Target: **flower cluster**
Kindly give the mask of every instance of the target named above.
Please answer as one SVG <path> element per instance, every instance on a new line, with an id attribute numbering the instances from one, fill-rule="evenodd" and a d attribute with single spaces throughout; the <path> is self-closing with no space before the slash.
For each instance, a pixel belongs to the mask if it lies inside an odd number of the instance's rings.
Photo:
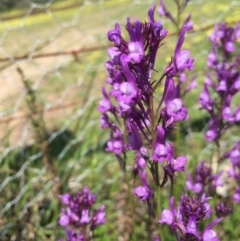
<path id="1" fill-rule="evenodd" d="M 207 74 L 203 89 L 199 99 L 200 104 L 202 109 L 206 110 L 210 116 L 209 128 L 205 135 L 207 142 L 216 141 L 224 134 L 227 129 L 240 120 L 240 105 L 233 111 L 232 102 L 233 97 L 240 91 L 240 71 L 239 66 L 240 58 L 240 54 L 234 56 L 234 52 L 236 48 L 236 43 L 240 38 L 240 24 L 237 24 L 235 28 L 231 27 L 227 27 L 225 23 L 219 25 L 216 25 L 215 30 L 210 37 L 210 41 L 212 42 L 212 51 L 209 53 L 207 61 Z"/>
<path id="2" fill-rule="evenodd" d="M 206 163 L 202 160 L 198 165 L 195 171 L 194 176 L 187 174 L 188 179 L 186 183 L 186 189 L 191 191 L 199 195 L 204 193 L 205 192 L 212 194 L 216 191 L 216 187 L 224 185 L 223 184 L 222 175 L 222 171 L 218 172 L 217 174 L 213 174 L 212 172 L 212 168 L 208 167 Z M 208 185 L 208 190 L 204 190 L 205 186 L 206 188 Z"/>
<path id="3" fill-rule="evenodd" d="M 89 240 L 88 237 L 92 231 L 93 232 L 96 227 L 105 223 L 105 216 L 104 205 L 100 206 L 97 210 L 93 210 L 92 206 L 95 204 L 96 199 L 96 195 L 92 194 L 86 186 L 82 191 L 73 196 L 69 194 L 64 194 L 59 196 L 62 204 L 66 205 L 62 210 L 60 218 L 58 222 L 60 226 L 65 227 L 67 236 L 67 241 L 84 241 Z"/>
<path id="4" fill-rule="evenodd" d="M 207 201 L 211 199 L 204 194 L 199 198 L 190 198 L 185 195 L 181 197 L 181 201 L 176 210 L 174 207 L 174 200 L 173 196 L 170 200 L 170 209 L 166 209 L 162 211 L 161 218 L 159 221 L 160 224 L 165 224 L 169 226 L 173 232 L 175 236 L 178 241 L 185 241 L 189 240 L 200 241 L 219 241 L 216 232 L 212 229 L 216 224 L 220 222 L 222 218 L 217 218 L 213 221 L 205 228 L 203 232 L 199 232 L 199 227 L 202 221 L 211 218 L 212 214 L 211 208 Z M 217 208 L 222 210 L 221 208 Z"/>
<path id="5" fill-rule="evenodd" d="M 108 52 L 110 59 L 106 64 L 108 74 L 108 78 L 107 82 L 110 86 L 110 91 L 102 90 L 103 98 L 100 102 L 98 109 L 102 115 L 100 120 L 102 128 L 109 128 L 110 132 L 110 140 L 108 141 L 106 150 L 115 154 L 123 170 L 125 166 L 125 152 L 131 150 L 135 151 L 136 155 L 136 166 L 140 177 L 142 181 L 142 186 L 137 187 L 134 193 L 143 201 L 147 201 L 149 205 L 153 196 L 153 192 L 147 182 L 146 175 L 146 166 L 149 167 L 156 184 L 160 185 L 156 163 L 163 163 L 165 175 L 162 185 L 168 176 L 173 183 L 173 177 L 175 172 L 184 171 L 187 160 L 185 156 L 175 158 L 172 146 L 167 141 L 167 137 L 171 129 L 173 129 L 176 122 L 184 121 L 188 119 L 188 112 L 180 97 L 180 91 L 179 84 L 175 83 L 174 78 L 187 69 L 191 72 L 194 60 L 190 57 L 190 51 L 181 49 L 183 44 L 185 35 L 187 31 L 187 25 L 183 26 L 176 45 L 173 57 L 158 80 L 153 80 L 152 77 L 155 71 L 154 66 L 157 52 L 167 34 L 161 23 L 154 20 L 155 5 L 148 12 L 148 22 L 143 23 L 137 20 L 133 22 L 127 19 L 126 29 L 129 35 L 129 42 L 122 37 L 119 24 L 116 24 L 114 30 L 109 31 L 108 35 L 108 39 L 114 43 L 114 47 L 109 48 Z M 156 108 L 154 108 L 154 101 L 158 99 L 156 95 L 156 90 L 162 83 L 165 79 L 164 89 L 161 98 L 158 102 Z"/>

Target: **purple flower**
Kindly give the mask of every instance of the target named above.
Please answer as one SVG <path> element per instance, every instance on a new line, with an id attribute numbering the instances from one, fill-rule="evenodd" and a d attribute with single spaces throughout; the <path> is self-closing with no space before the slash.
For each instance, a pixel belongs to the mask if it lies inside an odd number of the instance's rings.
<path id="1" fill-rule="evenodd" d="M 234 146 L 233 147 L 230 151 L 225 153 L 224 156 L 224 158 L 230 158 L 231 162 L 233 166 L 238 166 L 240 163 L 240 147 L 239 142 L 235 142 Z"/>
<path id="2" fill-rule="evenodd" d="M 163 210 L 163 211 L 161 215 L 161 219 L 159 221 L 160 224 L 167 224 L 169 226 L 173 224 L 175 216 L 173 215 L 175 214 L 171 213 L 173 212 L 167 209 Z"/>
<path id="3" fill-rule="evenodd" d="M 81 220 L 80 218 L 79 222 L 82 224 L 88 224 L 89 223 L 91 219 L 89 215 L 89 210 L 82 210 Z"/>
<path id="4" fill-rule="evenodd" d="M 163 128 L 159 126 L 157 128 L 157 135 L 156 139 L 154 143 L 152 159 L 155 161 L 164 162 L 162 161 L 167 161 L 171 159 L 171 155 L 172 151 L 171 150 L 172 148 L 169 143 L 165 144 L 166 134 Z"/>
<path id="5" fill-rule="evenodd" d="M 187 30 L 187 26 L 184 25 L 182 29 L 176 46 L 174 54 L 174 57 L 176 72 L 181 71 L 182 71 L 187 68 L 190 71 L 192 71 L 194 67 L 193 62 L 194 64 L 194 59 L 190 58 L 190 51 L 186 50 L 181 50 L 181 48 L 183 44 L 185 35 Z"/>
<path id="6" fill-rule="evenodd" d="M 234 122 L 235 121 L 234 119 L 234 115 L 233 115 L 230 107 L 228 106 L 226 106 L 223 108 L 222 115 L 223 120 L 224 120 L 230 123 L 230 122 Z"/>
<path id="7" fill-rule="evenodd" d="M 173 169 L 173 170 L 178 172 L 181 171 L 185 171 L 185 166 L 187 162 L 187 158 L 183 156 L 181 156 L 175 159 L 171 159 L 170 161 L 170 164 Z"/>
<path id="8" fill-rule="evenodd" d="M 216 219 L 209 224 L 205 229 L 202 235 L 202 237 L 203 241 L 219 241 L 219 238 L 218 240 L 217 235 L 215 231 L 210 229 L 215 226 L 217 224 L 222 220 L 222 218 L 218 218 Z"/>
<path id="9" fill-rule="evenodd" d="M 109 120 L 108 116 L 105 114 L 103 114 L 100 118 L 101 127 L 102 129 L 109 128 L 112 126 L 112 125 Z"/>
<path id="10" fill-rule="evenodd" d="M 136 155 L 136 160 L 138 168 L 141 170 L 146 168 L 146 161 L 142 155 L 141 156 L 138 152 Z"/>
<path id="11" fill-rule="evenodd" d="M 64 195 L 59 195 L 60 201 L 61 199 L 62 204 L 68 205 L 71 199 L 71 198 L 70 194 L 62 194 Z"/>
<path id="12" fill-rule="evenodd" d="M 140 150 L 140 149 L 142 146 L 142 139 L 139 132 L 138 127 L 134 121 L 133 120 L 129 120 L 127 123 L 128 127 L 128 140 L 129 146 L 130 148 L 128 149 L 136 150 Z"/>
<path id="13" fill-rule="evenodd" d="M 209 130 L 206 132 L 205 139 L 210 142 L 215 140 L 219 137 L 220 133 L 219 134 L 220 130 L 220 120 L 218 119 L 212 119 L 209 124 Z"/>
<path id="14" fill-rule="evenodd" d="M 190 235 L 188 234 L 191 234 L 191 236 L 198 237 L 199 235 L 197 229 L 196 216 L 190 216 L 188 222 L 186 226 L 186 233 L 189 237 Z"/>
<path id="15" fill-rule="evenodd" d="M 210 113 L 213 109 L 213 107 L 214 101 L 211 99 L 209 91 L 206 85 L 205 84 L 202 92 L 200 95 L 199 99 L 199 103 L 200 103 L 202 109 L 205 109 L 209 111 Z"/>
<path id="16" fill-rule="evenodd" d="M 205 197 L 207 196 L 203 194 L 201 197 L 202 198 L 190 198 L 187 196 L 186 195 L 181 198 L 180 210 L 184 218 L 185 223 L 186 222 L 188 221 L 190 217 L 196 217 L 196 221 L 201 221 L 209 217 L 210 216 L 212 211 L 211 212 L 210 206 L 206 201 L 210 199 Z"/>
<path id="17" fill-rule="evenodd" d="M 117 129 L 112 135 L 112 140 L 111 138 L 109 142 L 108 140 L 106 151 L 108 151 L 113 153 L 117 155 L 119 155 L 123 152 L 124 146 L 124 145 L 122 137 L 122 133 Z"/>
<path id="18" fill-rule="evenodd" d="M 166 123 L 166 127 L 168 127 L 172 125 L 174 123 L 180 121 L 187 120 L 188 118 L 188 112 L 184 105 L 179 97 L 180 95 L 179 90 L 179 86 L 175 86 L 173 79 L 172 78 L 166 81 L 165 105 L 165 109 L 164 107 L 161 111 L 161 115 L 164 120 Z"/>
<path id="19" fill-rule="evenodd" d="M 101 100 L 99 106 L 98 105 L 98 110 L 103 114 L 107 112 L 107 111 L 111 111 L 112 107 L 111 106 L 110 100 L 104 88 L 103 87 L 102 92 L 104 96 L 104 99 Z"/>
<path id="20" fill-rule="evenodd" d="M 76 230 L 76 232 L 70 229 L 67 229 L 66 231 L 67 237 L 67 241 L 84 241 L 86 240 L 82 234 L 79 234 Z"/>
<path id="21" fill-rule="evenodd" d="M 234 195 L 233 196 L 233 201 L 236 203 L 240 203 L 240 187 L 237 187 Z"/>
<path id="22" fill-rule="evenodd" d="M 207 164 L 203 161 L 201 161 L 198 165 L 192 176 L 190 174 L 186 174 L 188 175 L 188 179 L 186 183 L 186 189 L 189 190 L 190 190 L 197 194 L 203 194 L 205 188 L 208 187 L 208 191 L 211 193 L 213 193 L 215 192 L 217 187 L 223 185 L 222 175 L 222 171 L 221 171 L 214 175 L 212 173 L 212 169 L 206 165 Z"/>
<path id="23" fill-rule="evenodd" d="M 218 240 L 217 235 L 215 231 L 213 230 L 208 230 L 204 232 L 203 235 L 203 241 L 219 241 L 219 238 Z"/>
<path id="24" fill-rule="evenodd" d="M 144 186 L 137 186 L 139 187 L 135 188 L 134 193 L 141 201 L 147 201 L 149 202 L 153 197 L 153 192 L 150 188 L 147 182 L 146 177 L 146 171 L 144 170 L 141 174 L 141 178 L 143 185 Z"/>
<path id="25" fill-rule="evenodd" d="M 231 214 L 232 212 L 232 208 L 226 205 L 222 202 L 220 202 L 220 203 L 216 205 L 215 210 L 216 214 L 218 218 L 225 217 Z"/>
<path id="26" fill-rule="evenodd" d="M 215 67 L 216 66 L 218 62 L 217 57 L 215 53 L 212 52 L 208 54 L 207 62 L 207 66 L 210 67 Z"/>
<path id="27" fill-rule="evenodd" d="M 190 174 L 186 175 L 188 176 L 188 180 L 186 182 L 186 189 L 189 190 L 193 191 L 194 193 L 198 194 L 202 193 L 204 185 L 203 187 L 203 183 L 199 182 L 195 183 L 194 182 Z"/>
<path id="28" fill-rule="evenodd" d="M 120 46 L 120 45 L 122 41 L 121 32 L 120 26 L 117 22 L 115 25 L 115 29 L 108 32 L 108 37 L 109 41 L 114 42 L 114 43 L 116 46 Z"/>
<path id="29" fill-rule="evenodd" d="M 68 225 L 70 223 L 70 219 L 69 216 L 64 214 L 63 216 L 62 214 L 58 222 L 60 226 L 64 227 Z"/>
<path id="30" fill-rule="evenodd" d="M 135 188 L 134 193 L 137 197 L 138 196 L 141 201 L 145 201 L 148 200 L 151 195 L 151 193 L 150 193 L 148 188 L 145 186 L 137 186 L 139 187 Z"/>
<path id="31" fill-rule="evenodd" d="M 97 226 L 105 224 L 106 220 L 106 216 L 105 209 L 104 205 L 101 205 L 98 210 L 95 211 L 93 215 L 91 228 L 92 230 L 96 228 Z"/>

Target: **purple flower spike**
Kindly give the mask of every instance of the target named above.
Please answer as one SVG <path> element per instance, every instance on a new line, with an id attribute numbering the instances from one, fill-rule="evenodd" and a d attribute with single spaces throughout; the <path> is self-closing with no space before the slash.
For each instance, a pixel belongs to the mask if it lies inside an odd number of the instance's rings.
<path id="1" fill-rule="evenodd" d="M 206 195 L 204 195 L 200 198 L 190 198 L 186 196 L 182 196 L 180 205 L 178 207 L 176 211 L 174 208 L 174 201 L 173 196 L 170 200 L 170 210 L 166 209 L 162 212 L 161 217 L 159 221 L 160 224 L 165 224 L 169 226 L 176 238 L 176 240 L 182 241 L 185 240 L 210 241 L 219 241 L 216 235 L 216 231 L 211 230 L 214 226 L 222 220 L 221 218 L 216 219 L 208 225 L 205 229 L 201 235 L 198 231 L 200 222 L 206 219 L 210 218 L 211 213 L 210 205 L 206 202 L 211 198 L 206 198 Z"/>
<path id="2" fill-rule="evenodd" d="M 167 136 L 176 122 L 183 121 L 188 119 L 188 112 L 182 101 L 180 93 L 180 84 L 176 84 L 177 78 L 182 74 L 182 82 L 184 82 L 184 70 L 192 71 L 194 61 L 190 56 L 190 51 L 182 49 L 186 32 L 193 30 L 190 20 L 190 16 L 186 19 L 180 33 L 171 61 L 165 69 L 161 77 L 156 81 L 152 78 L 155 71 L 155 65 L 154 67 L 158 49 L 163 45 L 162 41 L 167 36 L 167 30 L 164 30 L 161 22 L 155 21 L 154 16 L 156 8 L 155 5 L 148 10 L 148 18 L 144 23 L 138 20 L 132 21 L 128 18 L 126 25 L 128 40 L 124 39 L 121 33 L 120 25 L 116 24 L 114 29 L 108 32 L 108 39 L 115 45 L 108 49 L 109 59 L 105 65 L 108 73 L 107 80 L 108 88 L 102 90 L 103 97 L 98 108 L 101 113 L 100 123 L 102 128 L 108 128 L 110 132 L 110 137 L 107 143 L 106 151 L 114 153 L 121 166 L 122 171 L 126 172 L 125 167 L 130 165 L 126 164 L 127 151 L 132 150 L 136 156 L 136 160 L 133 173 L 136 177 L 139 173 L 142 184 L 135 188 L 134 193 L 141 201 L 146 201 L 148 205 L 149 214 L 151 210 L 151 200 L 153 197 L 153 192 L 147 182 L 146 173 L 146 167 L 150 168 L 151 173 L 155 183 L 160 183 L 157 178 L 156 166 L 154 162 L 164 163 L 164 166 L 159 164 L 164 170 L 164 177 L 161 186 L 165 184 L 168 178 L 170 178 L 172 189 L 174 176 L 175 172 L 185 171 L 185 166 L 187 161 L 186 157 L 182 156 L 174 158 L 173 148 L 166 140 Z M 157 88 L 164 84 L 164 88 L 162 98 L 156 111 L 152 111 L 156 99 Z M 160 11 L 174 23 L 176 22 L 166 8 L 163 0 L 160 0 Z M 186 92 L 194 88 L 194 80 L 187 88 Z M 82 216 L 87 218 L 87 213 Z M 185 2 L 181 8 L 185 7 Z"/>
<path id="3" fill-rule="evenodd" d="M 212 121 L 206 134 L 206 140 L 210 142 L 219 140 L 226 131 L 240 119 L 240 115 L 238 112 L 238 108 L 235 112 L 231 109 L 233 97 L 240 91 L 240 83 L 239 78 L 240 74 L 239 65 L 240 57 L 237 50 L 237 41 L 236 34 L 239 30 L 239 23 L 235 28 L 231 27 L 228 27 L 226 23 L 222 23 L 215 26 L 214 33 L 210 36 L 210 40 L 212 43 L 212 49 L 209 54 L 207 60 L 207 82 L 205 82 L 204 87 L 199 99 L 201 109 L 205 109 L 208 113 Z"/>

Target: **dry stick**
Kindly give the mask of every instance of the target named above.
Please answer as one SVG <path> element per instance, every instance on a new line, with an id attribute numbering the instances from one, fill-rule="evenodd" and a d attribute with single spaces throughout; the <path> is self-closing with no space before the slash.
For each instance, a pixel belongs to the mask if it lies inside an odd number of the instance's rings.
<path id="1" fill-rule="evenodd" d="M 54 161 L 50 155 L 50 149 L 49 144 L 47 140 L 47 131 L 45 123 L 43 116 L 43 111 L 39 111 L 39 107 L 37 98 L 35 90 L 33 90 L 31 85 L 30 83 L 25 77 L 22 70 L 18 67 L 17 70 L 21 76 L 22 81 L 27 92 L 27 95 L 28 99 L 26 100 L 29 111 L 29 113 L 28 117 L 30 120 L 32 124 L 36 143 L 41 151 L 42 153 L 42 160 L 43 164 L 45 167 L 50 180 L 54 180 L 58 175 L 56 168 L 54 165 Z M 53 190 L 54 194 L 54 195 L 58 196 L 59 192 L 60 185 L 59 180 L 55 185 Z"/>

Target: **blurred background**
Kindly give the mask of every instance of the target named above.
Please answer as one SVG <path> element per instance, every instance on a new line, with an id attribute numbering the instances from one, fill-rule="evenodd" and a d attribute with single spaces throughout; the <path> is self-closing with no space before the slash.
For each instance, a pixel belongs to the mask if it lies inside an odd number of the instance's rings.
<path id="1" fill-rule="evenodd" d="M 113 172 L 117 164 L 112 156 L 104 152 L 108 134 L 100 129 L 96 107 L 101 95 L 101 89 L 106 79 L 105 63 L 108 59 L 106 50 L 110 45 L 107 39 L 107 32 L 114 28 L 114 23 L 119 22 L 124 30 L 126 18 L 147 20 L 147 11 L 154 2 L 159 8 L 159 2 L 151 0 L 0 0 L 0 7 L 0 172 L 0 240 L 56 240 L 61 233 L 57 226 L 59 212 L 58 193 L 76 192 L 86 185 L 99 196 L 106 206 L 107 210 L 111 209 L 109 200 L 113 199 L 118 200 L 119 188 L 115 184 L 121 174 Z M 190 49 L 192 57 L 195 58 L 195 72 L 199 85 L 204 81 L 206 57 L 210 47 L 207 38 L 212 31 L 215 23 L 225 21 L 231 26 L 240 21 L 240 0 L 191 0 L 183 16 L 182 21 L 190 12 L 194 23 L 194 31 L 188 34 L 184 47 Z M 158 54 L 157 65 L 161 70 L 172 56 L 177 38 L 173 27 L 168 20 L 160 18 L 156 11 L 155 20 L 161 20 L 170 33 Z M 190 123 L 196 123 L 202 120 L 203 114 L 199 114 L 197 101 L 200 88 L 187 95 L 186 101 L 190 114 Z M 202 125 L 200 129 L 188 128 L 188 137 L 200 135 L 204 128 Z M 107 240 L 113 240 L 120 227 L 111 226 Z M 167 5 L 173 14 L 177 12 L 171 0 L 167 0 Z M 110 215 L 109 220 L 118 218 L 117 212 Z M 115 207 L 117 211 L 122 204 L 117 202 Z M 99 235 L 105 231 L 104 227 L 99 230 Z M 189 152 L 189 157 L 196 155 Z M 190 144 L 193 140 L 187 139 Z"/>

